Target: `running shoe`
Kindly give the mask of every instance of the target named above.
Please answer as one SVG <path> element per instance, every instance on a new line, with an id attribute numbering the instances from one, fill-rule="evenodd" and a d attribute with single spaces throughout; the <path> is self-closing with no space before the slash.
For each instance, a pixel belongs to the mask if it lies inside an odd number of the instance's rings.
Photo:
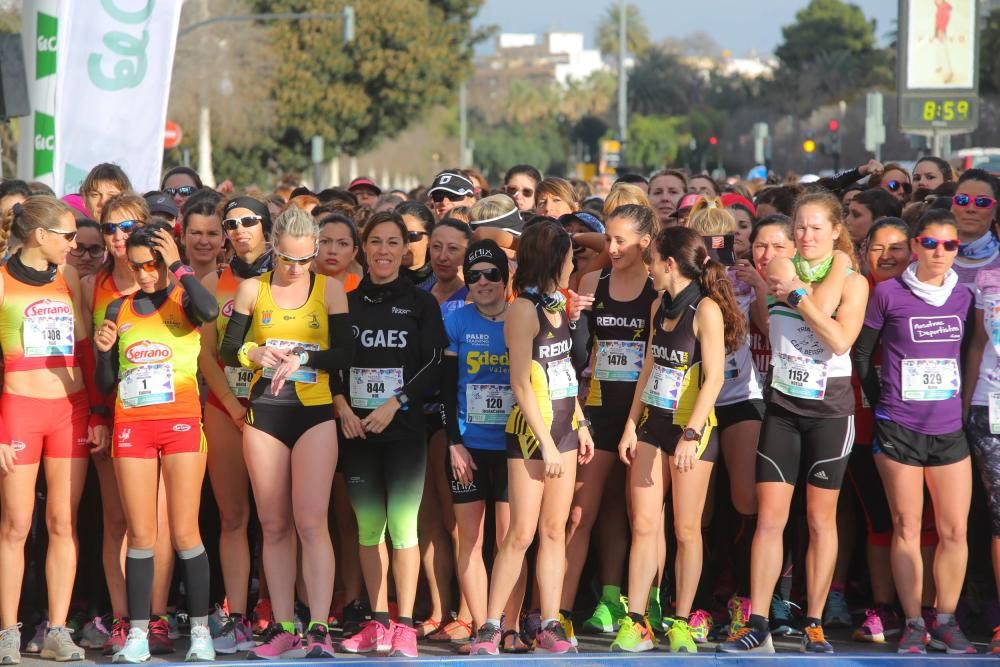
<path id="1" fill-rule="evenodd" d="M 561 623 L 557 620 L 553 620 L 543 627 L 537 638 L 536 643 L 537 648 L 552 654 L 576 653 L 577 650 L 568 639 Z"/>
<path id="2" fill-rule="evenodd" d="M 800 651 L 807 653 L 828 653 L 832 654 L 834 651 L 832 646 L 825 638 L 823 626 L 813 623 L 809 623 L 804 628 L 804 634 Z"/>
<path id="3" fill-rule="evenodd" d="M 151 657 L 147 633 L 137 628 L 131 628 L 128 633 L 126 641 L 122 649 L 116 652 L 113 657 L 113 663 L 130 663 L 135 664 L 149 661 Z"/>
<path id="4" fill-rule="evenodd" d="M 166 620 L 168 625 L 168 637 L 172 640 L 179 639 L 182 635 L 185 628 L 190 632 L 190 620 L 188 614 L 182 611 L 177 611 L 163 615 L 164 620 Z"/>
<path id="5" fill-rule="evenodd" d="M 233 620 L 227 618 L 226 622 L 216 631 L 212 631 L 210 626 L 210 633 L 212 634 L 214 650 L 217 654 L 230 655 L 234 654 L 240 650 L 250 650 L 253 645 L 243 649 L 239 648 L 239 640 L 237 636 L 237 625 Z"/>
<path id="6" fill-rule="evenodd" d="M 69 630 L 70 634 L 75 636 L 85 625 L 90 619 L 85 604 L 74 604 L 71 608 L 65 627 Z"/>
<path id="7" fill-rule="evenodd" d="M 936 650 L 944 651 L 948 654 L 976 654 L 976 649 L 965 636 L 954 617 L 949 623 L 943 624 L 937 623 L 931 628 L 929 646 Z"/>
<path id="8" fill-rule="evenodd" d="M 416 629 L 410 626 L 391 622 L 390 627 L 391 643 L 389 655 L 393 657 L 400 657 L 417 658 L 418 656 Z"/>
<path id="9" fill-rule="evenodd" d="M 155 617 L 149 621 L 148 638 L 148 642 L 150 653 L 154 655 L 164 655 L 173 653 L 175 649 L 174 644 L 170 636 L 169 622 L 163 617 Z"/>
<path id="10" fill-rule="evenodd" d="M 667 638 L 669 642 L 669 651 L 672 653 L 697 653 L 698 651 L 692 631 L 685 619 L 675 618 L 667 634 Z"/>
<path id="11" fill-rule="evenodd" d="M 260 644 L 248 652 L 246 658 L 250 660 L 271 660 L 305 658 L 305 652 L 300 638 L 296 635 L 288 632 L 278 623 L 272 623 L 262 637 Z"/>
<path id="12" fill-rule="evenodd" d="M 846 598 L 843 592 L 839 591 L 831 591 L 829 592 L 823 616 L 823 625 L 831 628 L 848 627 L 852 626 L 852 621 Z"/>
<path id="13" fill-rule="evenodd" d="M 486 623 L 479 628 L 471 646 L 470 651 L 470 655 L 485 655 L 498 656 L 500 651 L 499 647 L 501 640 L 501 628 L 491 623 Z"/>
<path id="14" fill-rule="evenodd" d="M 351 653 L 388 652 L 391 648 L 391 636 L 387 627 L 375 620 L 371 620 L 364 623 L 359 632 L 340 643 L 341 650 Z"/>
<path id="15" fill-rule="evenodd" d="M 582 630 L 583 634 L 602 634 L 618 632 L 622 619 L 627 615 L 627 599 L 623 596 L 619 596 L 618 599 L 610 600 L 602 598 L 598 603 L 591 616 L 583 623 Z"/>
<path id="16" fill-rule="evenodd" d="M 328 629 L 321 625 L 317 624 L 306 632 L 306 657 L 315 659 L 318 658 L 326 658 L 331 659 L 335 657 L 335 651 L 331 641 Z"/>
<path id="17" fill-rule="evenodd" d="M 27 643 L 24 648 L 24 653 L 31 654 L 37 654 L 41 653 L 48 627 L 48 620 L 44 620 L 36 626 L 34 635 Z"/>
<path id="18" fill-rule="evenodd" d="M 657 632 L 663 632 L 667 626 L 665 625 L 666 619 L 662 612 L 662 606 L 658 596 L 648 598 L 646 614 L 645 616 L 651 629 Z"/>
<path id="19" fill-rule="evenodd" d="M 253 636 L 253 632 L 248 617 L 241 615 L 238 617 L 230 617 L 234 623 L 236 632 L 237 648 L 240 651 L 246 651 L 255 647 L 256 643 Z"/>
<path id="20" fill-rule="evenodd" d="M 890 608 L 885 606 L 877 608 L 870 608 L 865 610 L 865 619 L 859 627 L 853 632 L 852 637 L 855 641 L 875 643 L 884 643 L 887 637 L 894 636 L 900 632 L 898 615 Z"/>
<path id="21" fill-rule="evenodd" d="M 773 594 L 770 606 L 770 633 L 776 636 L 796 636 L 801 635 L 801 631 L 796 627 L 792 612 L 793 603 L 782 599 L 779 595 Z"/>
<path id="22" fill-rule="evenodd" d="M 253 619 L 253 629 L 255 633 L 265 633 L 270 626 L 274 621 L 272 608 L 269 599 L 265 598 L 259 598 L 252 613 Z"/>
<path id="23" fill-rule="evenodd" d="M 216 657 L 216 652 L 214 648 L 212 635 L 210 630 L 207 626 L 201 625 L 195 625 L 190 628 L 190 645 L 185 658 L 185 662 L 206 661 L 214 661 Z"/>
<path id="24" fill-rule="evenodd" d="M 539 609 L 533 609 L 522 615 L 520 623 L 522 642 L 533 649 L 538 635 L 541 631 L 541 618 Z"/>
<path id="25" fill-rule="evenodd" d="M 729 612 L 730 620 L 728 631 L 728 635 L 732 636 L 748 623 L 751 610 L 750 598 L 733 595 L 730 599 L 727 606 Z"/>
<path id="26" fill-rule="evenodd" d="M 122 618 L 115 618 L 112 627 L 111 631 L 103 648 L 104 655 L 114 655 L 124 648 L 129 630 L 129 623 L 128 619 Z"/>
<path id="27" fill-rule="evenodd" d="M 222 631 L 227 624 L 229 620 L 228 614 L 226 614 L 221 605 L 216 604 L 214 611 L 208 616 L 208 627 L 213 637 L 217 637 Z"/>
<path id="28" fill-rule="evenodd" d="M 42 658 L 55 660 L 61 662 L 83 660 L 85 656 L 84 650 L 73 642 L 70 631 L 65 627 L 59 627 L 53 626 L 48 629 L 45 635 L 40 653 Z"/>
<path id="29" fill-rule="evenodd" d="M 912 623 L 906 623 L 905 627 L 902 632 L 900 638 L 897 648 L 897 653 L 902 654 L 926 654 L 926 648 L 929 640 L 929 636 L 924 625 L 916 625 Z"/>
<path id="30" fill-rule="evenodd" d="M 993 629 L 993 634 L 991 642 L 989 648 L 989 653 L 996 654 L 1000 654 L 1000 626 L 998 626 Z"/>
<path id="31" fill-rule="evenodd" d="M 0 631 L 0 665 L 8 665 L 20 663 L 21 657 L 20 650 L 21 640 L 21 636 L 20 632 L 21 624 L 19 623 L 11 627 Z"/>
<path id="32" fill-rule="evenodd" d="M 567 639 L 574 647 L 578 646 L 578 641 L 575 634 L 572 618 L 566 615 L 561 611 L 559 614 L 559 621 L 563 628 L 564 633 Z"/>
<path id="33" fill-rule="evenodd" d="M 656 640 L 647 618 L 641 623 L 635 622 L 629 615 L 622 619 L 616 636 L 610 648 L 610 652 L 643 652 L 653 650 L 656 644 Z"/>
<path id="34" fill-rule="evenodd" d="M 102 617 L 96 616 L 85 624 L 80 632 L 80 638 L 79 643 L 83 648 L 98 649 L 102 649 L 105 645 L 110 635 Z"/>
<path id="35" fill-rule="evenodd" d="M 726 653 L 766 653 L 771 654 L 775 653 L 770 632 L 754 630 L 751 626 L 747 625 L 742 628 L 732 637 L 722 642 L 717 645 L 717 652 Z"/>
<path id="36" fill-rule="evenodd" d="M 370 610 L 365 602 L 358 600 L 354 600 L 344 606 L 342 613 L 342 636 L 347 637 L 352 636 L 360 631 L 362 626 L 368 619 L 370 615 Z"/>
<path id="37" fill-rule="evenodd" d="M 924 621 L 925 628 L 929 630 L 936 625 L 937 610 L 936 607 L 921 607 L 921 615 Z"/>
<path id="38" fill-rule="evenodd" d="M 695 642 L 700 644 L 708 642 L 708 635 L 712 628 L 713 622 L 711 614 L 704 610 L 698 609 L 691 614 L 687 622 L 692 637 Z M 676 622 L 676 619 L 670 622 Z"/>

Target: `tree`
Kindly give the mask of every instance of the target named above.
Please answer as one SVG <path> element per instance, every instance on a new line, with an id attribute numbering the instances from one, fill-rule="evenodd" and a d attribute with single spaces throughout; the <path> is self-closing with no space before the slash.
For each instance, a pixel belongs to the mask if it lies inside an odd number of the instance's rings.
<path id="1" fill-rule="evenodd" d="M 484 0 L 368 0 L 352 3 L 357 16 L 354 42 L 344 44 L 340 20 L 310 20 L 276 24 L 272 30 L 272 43 L 280 57 L 275 70 L 277 84 L 272 91 L 280 142 L 304 155 L 311 135 L 323 135 L 327 144 L 354 156 L 377 145 L 381 139 L 397 135 L 433 105 L 448 102 L 469 72 L 475 38 L 469 22 Z M 347 0 L 254 0 L 258 12 L 340 11 Z"/>
<path id="2" fill-rule="evenodd" d="M 602 55 L 617 61 L 619 53 L 619 29 L 620 4 L 616 2 L 609 6 L 597 26 L 597 45 Z M 632 4 L 626 4 L 626 50 L 636 56 L 641 56 L 650 46 L 649 30 L 637 6 Z"/>
<path id="3" fill-rule="evenodd" d="M 505 170 L 514 164 L 531 164 L 545 173 L 554 170 L 558 172 L 564 171 L 567 153 L 566 143 L 561 134 L 559 124 L 553 117 L 528 124 L 505 123 L 492 128 L 486 127 L 473 132 L 473 139 L 475 143 L 474 158 L 476 166 L 480 168 L 488 178 L 496 179 L 501 178 Z"/>
<path id="4" fill-rule="evenodd" d="M 628 154 L 630 164 L 640 166 L 648 172 L 674 163 L 683 142 L 687 142 L 687 136 L 680 131 L 685 122 L 685 118 L 670 118 L 658 116 L 633 115 L 630 120 Z"/>
<path id="5" fill-rule="evenodd" d="M 805 64 L 813 61 L 818 53 L 842 51 L 853 53 L 865 53 L 875 49 L 875 22 L 867 19 L 860 7 L 846 3 L 841 0 L 811 0 L 808 6 L 796 13 L 796 22 L 782 28 L 784 42 L 776 49 L 775 54 L 784 66 L 792 70 L 798 70 Z"/>
<path id="6" fill-rule="evenodd" d="M 683 115 L 689 106 L 699 100 L 705 83 L 694 70 L 683 63 L 677 55 L 659 47 L 652 47 L 639 57 L 629 74 L 628 95 L 628 103 L 630 111 L 642 115 Z"/>

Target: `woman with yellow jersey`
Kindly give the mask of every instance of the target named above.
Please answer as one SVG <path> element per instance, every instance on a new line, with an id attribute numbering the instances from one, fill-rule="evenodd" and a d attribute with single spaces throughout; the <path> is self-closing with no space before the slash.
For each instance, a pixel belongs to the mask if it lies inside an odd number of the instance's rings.
<path id="1" fill-rule="evenodd" d="M 50 196 L 33 196 L 12 207 L 4 217 L 3 230 L 11 232 L 22 247 L 0 271 L 0 341 L 4 364 L 3 393 L 0 399 L 0 664 L 20 663 L 18 609 L 24 571 L 24 546 L 32 521 L 39 464 L 44 456 L 47 492 L 46 519 L 49 540 L 44 574 L 48 591 L 49 626 L 41 650 L 42 656 L 63 661 L 84 659 L 83 650 L 73 643 L 66 623 L 77 565 L 75 516 L 85 480 L 91 443 L 102 449 L 107 443 L 106 426 L 91 418 L 90 405 L 97 407 L 96 393 L 88 394 L 84 379 L 93 376 L 94 354 L 81 313 L 79 280 L 74 269 L 65 266 L 67 253 L 75 246 L 76 222 L 68 206 Z"/>
<path id="2" fill-rule="evenodd" d="M 213 297 L 202 286 L 191 269 L 183 264 L 168 224 L 154 223 L 132 232 L 126 243 L 129 265 L 136 274 L 139 291 L 110 303 L 94 339 L 99 353 L 97 379 L 101 391 L 109 395 L 117 387 L 112 455 L 120 494 L 128 525 L 126 576 L 130 630 L 124 647 L 114 655 L 114 662 L 138 663 L 150 659 L 148 635 L 153 577 L 153 549 L 157 533 L 157 490 L 161 465 L 173 545 L 182 564 L 191 622 L 191 643 L 187 660 L 214 660 L 215 654 L 207 624 L 209 601 L 209 562 L 199 533 L 198 518 L 207 450 L 201 427 L 201 408 L 197 375 L 201 324 L 214 320 L 219 312 Z"/>
<path id="3" fill-rule="evenodd" d="M 254 645 L 247 609 L 248 582 L 251 568 L 247 529 L 250 514 L 249 479 L 242 451 L 242 432 L 253 371 L 239 366 L 227 366 L 222 362 L 219 352 L 224 334 L 233 311 L 237 289 L 244 280 L 259 276 L 273 269 L 273 254 L 268 250 L 266 241 L 271 225 L 270 211 L 263 202 L 248 196 L 235 196 L 218 206 L 218 214 L 235 255 L 220 271 L 211 273 L 201 281 L 206 290 L 215 295 L 220 316 L 214 322 L 203 326 L 199 367 L 208 389 L 204 414 L 205 431 L 208 442 L 208 472 L 220 516 L 219 553 L 229 615 L 214 635 L 216 653 L 230 654 L 251 649 Z"/>
<path id="4" fill-rule="evenodd" d="M 233 311 L 223 339 L 220 358 L 228 365 L 254 369 L 243 433 L 244 454 L 262 527 L 264 568 L 276 622 L 264 634 L 263 643 L 249 652 L 248 658 L 265 659 L 313 657 L 333 658 L 327 623 L 334 585 L 334 555 L 327 522 L 330 494 L 338 453 L 330 380 L 332 376 L 349 365 L 353 349 L 346 297 L 340 282 L 314 273 L 309 268 L 317 253 L 318 230 L 311 214 L 291 206 L 276 219 L 271 241 L 276 262 L 274 271 L 241 282 L 236 294 Z M 302 546 L 302 569 L 312 621 L 308 624 L 306 649 L 294 629 L 293 612 L 296 571 L 296 532 Z"/>

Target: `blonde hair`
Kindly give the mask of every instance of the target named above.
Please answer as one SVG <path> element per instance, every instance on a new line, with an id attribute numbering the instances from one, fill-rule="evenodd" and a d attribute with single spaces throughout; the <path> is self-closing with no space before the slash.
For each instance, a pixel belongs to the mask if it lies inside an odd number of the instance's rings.
<path id="1" fill-rule="evenodd" d="M 102 208 L 101 223 L 107 222 L 111 214 L 121 210 L 125 211 L 136 220 L 144 224 L 148 222 L 150 215 L 148 204 L 144 198 L 134 193 L 128 192 L 124 192 L 109 199 Z"/>
<path id="2" fill-rule="evenodd" d="M 579 198 L 571 183 L 565 179 L 557 177 L 544 178 L 536 187 L 535 196 L 536 203 L 543 195 L 554 196 L 559 198 L 571 207 L 573 211 L 579 210 Z"/>
<path id="3" fill-rule="evenodd" d="M 314 239 L 318 238 L 319 229 L 313 216 L 304 210 L 295 206 L 290 206 L 275 219 L 271 237 L 271 244 L 276 246 L 281 237 L 288 236 L 295 238 L 311 237 Z"/>
<path id="4" fill-rule="evenodd" d="M 469 212 L 469 222 L 475 222 L 497 218 L 511 212 L 517 208 L 516 203 L 510 197 L 505 194 L 498 194 L 485 197 L 472 206 Z"/>
<path id="5" fill-rule="evenodd" d="M 615 210 L 621 206 L 632 204 L 645 206 L 652 209 L 652 205 L 646 194 L 636 185 L 625 183 L 619 183 L 613 187 L 604 202 L 603 207 L 603 215 L 606 220 Z"/>
<path id="6" fill-rule="evenodd" d="M 47 229 L 59 228 L 59 218 L 68 213 L 72 214 L 71 208 L 65 203 L 50 195 L 34 195 L 25 199 L 23 203 L 16 204 L 8 210 L 0 224 L 0 253 L 5 254 L 8 250 L 11 235 L 21 244 L 25 241 L 33 230 L 38 228 Z"/>
<path id="7" fill-rule="evenodd" d="M 686 225 L 703 235 L 724 235 L 734 233 L 737 228 L 737 221 L 731 212 L 724 208 L 720 198 L 703 199 L 693 206 Z"/>

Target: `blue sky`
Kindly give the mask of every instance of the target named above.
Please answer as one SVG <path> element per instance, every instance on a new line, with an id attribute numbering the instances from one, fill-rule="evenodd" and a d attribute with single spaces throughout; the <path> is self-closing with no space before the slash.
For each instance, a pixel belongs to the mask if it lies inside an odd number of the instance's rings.
<path id="1" fill-rule="evenodd" d="M 730 50 L 738 57 L 753 49 L 760 53 L 771 53 L 781 41 L 781 27 L 794 21 L 796 12 L 808 4 L 808 0 L 700 0 L 696 3 L 685 0 L 629 0 L 639 7 L 654 41 L 701 31 L 711 34 L 722 47 Z M 541 33 L 551 31 L 584 32 L 588 45 L 592 45 L 596 24 L 608 5 L 618 0 L 487 0 L 476 21 L 477 25 L 499 25 L 503 32 Z M 877 19 L 877 36 L 880 43 L 886 43 L 885 36 L 892 29 L 898 6 L 897 0 L 855 0 L 868 17 Z M 492 43 L 487 50 L 492 51 Z"/>

